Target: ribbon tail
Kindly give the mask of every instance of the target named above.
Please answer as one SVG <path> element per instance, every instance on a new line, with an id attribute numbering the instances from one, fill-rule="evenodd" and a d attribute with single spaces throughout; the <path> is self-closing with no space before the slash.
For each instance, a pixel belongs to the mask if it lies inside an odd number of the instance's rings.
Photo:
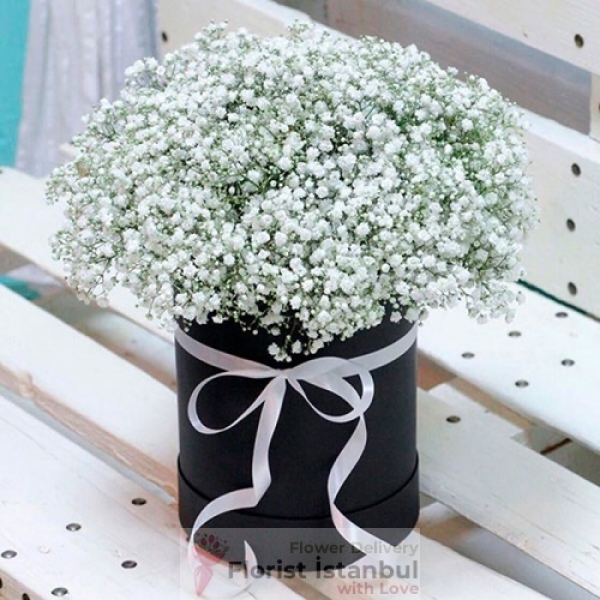
<path id="1" fill-rule="evenodd" d="M 365 419 L 361 416 L 353 433 L 334 463 L 330 472 L 328 480 L 328 492 L 330 508 L 332 519 L 338 533 L 351 544 L 359 548 L 363 548 L 383 541 L 356 525 L 339 510 L 335 504 L 337 496 L 344 483 L 355 467 L 363 453 L 367 443 L 367 431 Z"/>
<path id="2" fill-rule="evenodd" d="M 258 400 L 264 403 L 261 413 L 254 445 L 252 464 L 252 487 L 233 491 L 223 495 L 211 501 L 199 514 L 193 526 L 188 547 L 188 557 L 193 567 L 196 560 L 194 549 L 194 541 L 197 533 L 204 524 L 221 514 L 231 511 L 254 507 L 259 503 L 272 482 L 269 460 L 269 448 L 280 414 L 286 387 L 285 377 L 277 377 L 266 386 Z M 256 565 L 256 557 L 249 544 L 245 542 L 246 565 L 249 570 Z M 218 597 L 233 597 L 247 588 L 253 582 L 248 576 L 243 587 L 237 587 L 236 593 L 223 595 Z"/>

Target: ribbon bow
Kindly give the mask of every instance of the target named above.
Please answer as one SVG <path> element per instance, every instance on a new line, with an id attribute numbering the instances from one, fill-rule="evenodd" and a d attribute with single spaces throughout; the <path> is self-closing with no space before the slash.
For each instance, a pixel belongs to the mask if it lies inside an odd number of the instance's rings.
<path id="1" fill-rule="evenodd" d="M 288 369 L 277 369 L 214 349 L 193 339 L 180 329 L 175 332 L 176 340 L 184 350 L 199 360 L 224 371 L 204 380 L 193 390 L 188 403 L 188 418 L 193 427 L 201 433 L 212 435 L 229 430 L 262 406 L 252 457 L 252 487 L 231 491 L 211 501 L 199 514 L 193 526 L 190 538 L 189 557 L 194 562 L 194 539 L 197 532 L 206 522 L 225 512 L 255 507 L 260 501 L 272 482 L 269 460 L 269 447 L 278 422 L 288 384 L 295 389 L 317 414 L 330 422 L 343 423 L 357 419 L 357 424 L 350 438 L 334 462 L 328 477 L 328 492 L 329 506 L 333 523 L 340 535 L 353 545 L 363 547 L 382 541 L 346 518 L 334 503 L 338 493 L 358 462 L 366 447 L 367 433 L 364 415 L 373 400 L 374 382 L 370 371 L 394 361 L 407 352 L 416 340 L 417 328 L 415 324 L 407 334 L 389 346 L 372 353 L 350 359 L 330 356 L 315 358 Z M 225 377 L 235 377 L 270 380 L 260 394 L 244 412 L 226 427 L 215 429 L 206 426 L 198 416 L 197 406 L 201 392 L 211 381 Z M 303 381 L 340 396 L 352 409 L 344 415 L 331 415 L 320 410 L 311 402 L 302 386 Z M 353 376 L 359 376 L 362 387 L 361 394 L 344 379 Z M 257 563 L 250 546 L 246 544 L 246 563 L 251 567 Z"/>

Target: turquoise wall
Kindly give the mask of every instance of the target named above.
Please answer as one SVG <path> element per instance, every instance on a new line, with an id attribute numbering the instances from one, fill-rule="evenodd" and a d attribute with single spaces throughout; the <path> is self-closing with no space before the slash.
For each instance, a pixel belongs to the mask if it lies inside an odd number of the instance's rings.
<path id="1" fill-rule="evenodd" d="M 15 157 L 19 123 L 21 112 L 21 94 L 28 26 L 29 6 L 29 0 L 0 0 L 0 164 L 13 165 Z"/>

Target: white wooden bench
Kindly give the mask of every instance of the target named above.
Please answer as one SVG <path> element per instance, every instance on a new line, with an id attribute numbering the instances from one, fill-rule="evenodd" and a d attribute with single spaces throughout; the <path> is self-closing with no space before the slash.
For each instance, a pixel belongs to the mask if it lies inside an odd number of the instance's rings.
<path id="1" fill-rule="evenodd" d="M 106 311 L 82 305 L 66 292 L 31 303 L 0 286 L 0 597 L 8 600 L 49 599 L 66 594 L 73 599 L 193 598 L 193 582 L 185 560 L 185 542 L 176 515 L 176 415 L 173 354 L 170 336 L 147 320 L 127 291 L 116 290 Z M 596 321 L 529 290 L 528 299 L 514 323 L 477 326 L 456 313 L 434 314 L 420 333 L 421 359 L 419 401 L 419 444 L 424 502 L 421 520 L 421 597 L 426 599 L 475 600 L 553 598 L 574 600 L 600 597 L 600 429 L 598 392 L 600 332 Z M 595 141 L 533 114 L 529 139 L 546 218 L 528 253 L 536 282 L 557 295 L 569 280 L 577 282 L 579 306 L 598 314 L 597 251 L 582 261 L 581 244 L 597 245 L 598 227 L 569 247 L 558 267 L 547 269 L 553 220 L 575 219 L 579 235 L 597 214 L 593 191 L 600 180 L 600 158 Z M 0 252 L 31 263 L 60 280 L 63 270 L 50 257 L 47 239 L 61 222 L 60 209 L 44 205 L 43 182 L 6 168 L 0 175 Z M 177 46 L 207 21 L 225 18 L 265 34 L 279 31 L 298 14 L 266 0 L 190 0 L 181 3 L 163 2 L 162 23 L 171 46 Z M 313 579 L 259 580 L 240 598 L 345 598 L 334 581 Z M 561 174 L 565 164 L 581 166 L 575 183 Z M 473 3 L 473 19 L 486 17 L 476 6 L 500 6 L 495 0 Z M 450 9 L 463 5 L 439 0 Z"/>

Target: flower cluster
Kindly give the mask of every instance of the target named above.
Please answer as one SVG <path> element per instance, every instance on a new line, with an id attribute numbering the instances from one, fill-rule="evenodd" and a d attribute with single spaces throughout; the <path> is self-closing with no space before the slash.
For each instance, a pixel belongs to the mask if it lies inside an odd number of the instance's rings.
<path id="1" fill-rule="evenodd" d="M 74 140 L 81 158 L 54 171 L 47 186 L 50 201 L 66 200 L 68 223 L 53 241 L 54 254 L 66 264 L 69 284 L 83 297 L 102 301 L 116 283 L 131 289 L 151 315 L 162 319 L 205 322 L 232 319 L 274 335 L 273 354 L 282 361 L 295 353 L 314 353 L 329 341 L 378 324 L 391 309 L 393 319 L 420 320 L 430 308 L 451 306 L 465 298 L 469 311 L 480 318 L 512 314 L 518 296 L 507 283 L 522 275 L 518 256 L 524 237 L 538 217 L 526 173 L 527 160 L 518 110 L 478 77 L 459 82 L 454 71 L 441 69 L 424 52 L 371 38 L 348 40 L 309 26 L 294 26 L 287 37 L 261 39 L 244 31 L 229 33 L 215 24 L 196 36 L 195 42 L 166 57 L 162 65 L 153 59 L 141 60 L 128 70 L 126 86 L 117 102 L 104 101 L 87 120 L 87 130 Z"/>

